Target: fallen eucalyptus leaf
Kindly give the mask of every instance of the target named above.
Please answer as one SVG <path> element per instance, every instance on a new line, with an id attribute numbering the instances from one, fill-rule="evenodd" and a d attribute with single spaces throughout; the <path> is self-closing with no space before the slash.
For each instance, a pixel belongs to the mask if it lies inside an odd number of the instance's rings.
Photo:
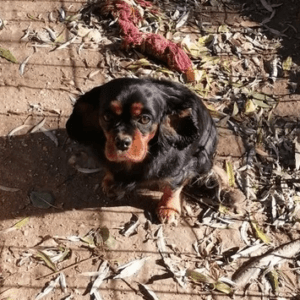
<path id="1" fill-rule="evenodd" d="M 228 182 L 230 187 L 234 187 L 235 183 L 234 173 L 232 163 L 228 161 L 226 161 L 226 171 L 228 178 Z"/>
<path id="2" fill-rule="evenodd" d="M 99 270 L 99 274 L 98 276 L 94 282 L 90 291 L 90 295 L 96 294 L 95 293 L 98 289 L 102 283 L 105 278 L 106 278 L 109 271 L 109 267 L 107 261 L 103 261 L 101 265 Z"/>
<path id="3" fill-rule="evenodd" d="M 288 56 L 290 57 L 285 58 L 287 59 L 283 61 L 282 65 L 282 69 L 285 71 L 289 71 L 291 70 L 292 62 L 293 64 L 292 57 Z"/>
<path id="4" fill-rule="evenodd" d="M 26 225 L 29 221 L 29 217 L 26 217 L 19 221 L 11 227 L 5 230 L 1 231 L 0 232 L 4 232 L 5 233 L 13 231 L 21 228 Z"/>
<path id="5" fill-rule="evenodd" d="M 265 0 L 260 0 L 262 5 L 263 5 L 264 8 L 270 12 L 273 12 L 273 9 L 271 5 Z"/>
<path id="6" fill-rule="evenodd" d="M 66 293 L 67 291 L 66 277 L 65 276 L 63 272 L 61 272 L 59 278 L 60 285 L 63 292 Z"/>
<path id="7" fill-rule="evenodd" d="M 212 284 L 212 288 L 217 290 L 226 294 L 231 294 L 233 291 L 231 287 L 227 284 L 223 282 L 217 281 L 217 282 Z"/>
<path id="8" fill-rule="evenodd" d="M 38 131 L 42 128 L 46 121 L 46 118 L 43 119 L 43 120 L 39 122 L 36 126 L 34 126 L 30 132 L 30 133 L 34 133 Z"/>
<path id="9" fill-rule="evenodd" d="M 120 273 L 113 277 L 113 279 L 122 279 L 130 277 L 138 273 L 144 265 L 145 263 L 150 257 L 144 257 L 144 258 L 136 260 L 134 260 L 126 264 L 121 266 L 117 269 L 119 272 Z"/>
<path id="10" fill-rule="evenodd" d="M 297 137 L 296 139 L 295 137 L 294 141 L 295 149 L 295 166 L 296 170 L 299 170 L 300 168 L 300 144 Z"/>
<path id="11" fill-rule="evenodd" d="M 146 285 L 140 283 L 138 284 L 140 292 L 145 296 L 147 300 L 159 300 L 159 299 L 153 291 Z"/>
<path id="12" fill-rule="evenodd" d="M 114 237 L 111 234 L 109 230 L 106 226 L 99 228 L 97 232 L 101 237 L 102 241 L 107 248 L 111 249 L 115 249 L 116 247 L 116 241 Z M 97 237 L 96 235 L 96 239 L 97 241 Z"/>
<path id="13" fill-rule="evenodd" d="M 256 106 L 252 100 L 248 99 L 245 105 L 245 114 L 250 114 L 254 112 L 255 112 L 256 108 Z"/>
<path id="14" fill-rule="evenodd" d="M 130 221 L 125 224 L 123 229 L 120 232 L 120 234 L 125 235 L 123 236 L 127 237 L 131 236 L 137 233 L 137 229 L 140 223 L 137 215 L 133 214 L 130 220 Z"/>
<path id="15" fill-rule="evenodd" d="M 76 170 L 80 172 L 80 173 L 89 174 L 100 172 L 100 171 L 104 169 L 102 168 L 94 168 L 96 169 L 83 168 L 76 166 L 75 165 Z"/>
<path id="16" fill-rule="evenodd" d="M 266 276 L 272 287 L 274 293 L 275 295 L 278 291 L 279 285 L 279 277 L 277 271 L 274 269 L 272 270 L 266 274 Z"/>
<path id="17" fill-rule="evenodd" d="M 213 280 L 209 277 L 203 274 L 196 270 L 192 270 L 188 269 L 187 271 L 186 269 L 186 276 L 187 276 L 191 279 L 196 282 L 211 283 L 213 283 Z"/>
<path id="18" fill-rule="evenodd" d="M 11 131 L 8 133 L 8 137 L 9 137 L 13 136 L 16 132 L 29 127 L 31 126 L 29 125 L 23 124 L 25 125 L 21 125 L 15 128 Z"/>
<path id="19" fill-rule="evenodd" d="M 47 209 L 54 206 L 55 199 L 51 193 L 49 192 L 42 192 L 32 191 L 30 194 L 30 199 L 34 207 L 39 208 Z"/>
<path id="20" fill-rule="evenodd" d="M 257 278 L 264 269 L 271 268 L 274 266 L 282 263 L 289 259 L 293 258 L 300 253 L 300 239 L 298 239 L 278 247 L 272 251 L 268 251 L 268 252 L 256 258 L 255 259 L 251 258 L 248 263 L 242 265 L 242 267 L 235 272 L 232 277 L 232 280 L 236 283 L 237 287 L 242 288 L 251 281 L 258 279 Z"/>
<path id="21" fill-rule="evenodd" d="M 257 237 L 258 238 L 266 244 L 269 244 L 271 241 L 269 237 L 262 231 L 256 222 L 252 221 L 251 220 L 251 225 L 254 230 Z"/>
<path id="22" fill-rule="evenodd" d="M 41 251 L 37 251 L 36 255 L 34 256 L 44 261 L 47 266 L 52 270 L 55 272 L 57 271 L 56 267 L 47 254 L 46 254 Z"/>
<path id="23" fill-rule="evenodd" d="M 35 297 L 35 300 L 37 300 L 41 299 L 47 295 L 51 292 L 55 290 L 56 286 L 57 286 L 60 279 L 60 276 L 59 276 L 54 280 L 50 281 L 49 285 L 40 293 Z"/>
<path id="24" fill-rule="evenodd" d="M 16 192 L 20 190 L 21 189 L 16 188 L 12 188 L 1 185 L 0 186 L 0 190 L 2 190 L 8 192 Z"/>
<path id="25" fill-rule="evenodd" d="M 13 56 L 13 54 L 7 49 L 1 48 L 0 46 L 0 57 L 2 57 L 9 61 L 14 63 L 18 63 L 17 59 Z"/>
<path id="26" fill-rule="evenodd" d="M 177 29 L 181 27 L 187 22 L 189 15 L 190 12 L 188 12 L 190 11 L 186 12 L 181 16 L 177 22 L 175 29 Z"/>
<path id="27" fill-rule="evenodd" d="M 28 62 L 32 55 L 33 54 L 29 55 L 20 65 L 19 70 L 21 76 L 23 76 L 25 69 L 26 66 Z"/>

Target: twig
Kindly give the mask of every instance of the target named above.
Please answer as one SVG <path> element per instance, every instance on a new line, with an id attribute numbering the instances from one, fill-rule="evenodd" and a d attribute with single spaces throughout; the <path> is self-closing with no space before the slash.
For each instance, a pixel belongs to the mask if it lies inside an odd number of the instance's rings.
<path id="1" fill-rule="evenodd" d="M 69 269 L 79 265 L 80 264 L 84 262 L 86 262 L 90 260 L 94 259 L 98 257 L 99 259 L 100 255 L 96 255 L 98 256 L 93 256 L 89 258 L 83 260 L 76 263 L 74 263 L 64 268 L 54 272 L 48 274 L 43 276 L 38 277 L 34 280 L 38 280 L 42 279 L 47 278 L 53 275 Z"/>

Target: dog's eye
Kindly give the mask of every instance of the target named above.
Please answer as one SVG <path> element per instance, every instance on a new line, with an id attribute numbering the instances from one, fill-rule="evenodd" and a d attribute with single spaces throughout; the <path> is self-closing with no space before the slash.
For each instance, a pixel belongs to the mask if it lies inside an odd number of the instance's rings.
<path id="1" fill-rule="evenodd" d="M 144 125 L 149 123 L 151 119 L 150 118 L 150 117 L 146 115 L 142 115 L 139 119 L 139 121 L 138 119 L 139 123 L 144 124 Z"/>
<path id="2" fill-rule="evenodd" d="M 113 117 L 110 113 L 107 113 L 104 115 L 103 116 L 104 121 L 109 122 L 111 121 Z"/>

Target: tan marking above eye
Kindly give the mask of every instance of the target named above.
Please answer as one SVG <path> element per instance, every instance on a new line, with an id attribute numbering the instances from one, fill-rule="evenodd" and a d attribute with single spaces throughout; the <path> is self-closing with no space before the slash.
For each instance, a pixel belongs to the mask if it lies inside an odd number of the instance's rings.
<path id="1" fill-rule="evenodd" d="M 115 113 L 117 115 L 121 115 L 123 111 L 123 108 L 121 102 L 117 100 L 115 100 L 110 103 L 110 107 L 113 113 Z"/>
<path id="2" fill-rule="evenodd" d="M 142 111 L 144 107 L 142 103 L 136 102 L 132 104 L 131 109 L 131 115 L 137 117 L 137 116 L 141 115 Z"/>

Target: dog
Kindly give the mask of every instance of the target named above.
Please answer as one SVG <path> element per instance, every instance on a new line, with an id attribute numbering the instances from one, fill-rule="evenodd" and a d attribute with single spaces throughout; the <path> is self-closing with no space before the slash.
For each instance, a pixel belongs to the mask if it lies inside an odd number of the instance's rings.
<path id="1" fill-rule="evenodd" d="M 180 195 L 183 187 L 189 183 L 191 179 L 209 172 L 212 167 L 212 162 L 217 142 L 217 134 L 215 124 L 205 106 L 199 97 L 186 87 L 178 83 L 162 80 L 151 79 L 119 78 L 91 90 L 79 98 L 66 125 L 67 133 L 71 139 L 91 147 L 106 170 L 102 183 L 103 190 L 107 193 L 119 190 L 131 191 L 138 185 L 148 182 L 158 182 L 162 195 L 157 207 L 157 214 L 160 221 L 164 223 L 176 225 L 181 213 L 181 206 Z"/>

